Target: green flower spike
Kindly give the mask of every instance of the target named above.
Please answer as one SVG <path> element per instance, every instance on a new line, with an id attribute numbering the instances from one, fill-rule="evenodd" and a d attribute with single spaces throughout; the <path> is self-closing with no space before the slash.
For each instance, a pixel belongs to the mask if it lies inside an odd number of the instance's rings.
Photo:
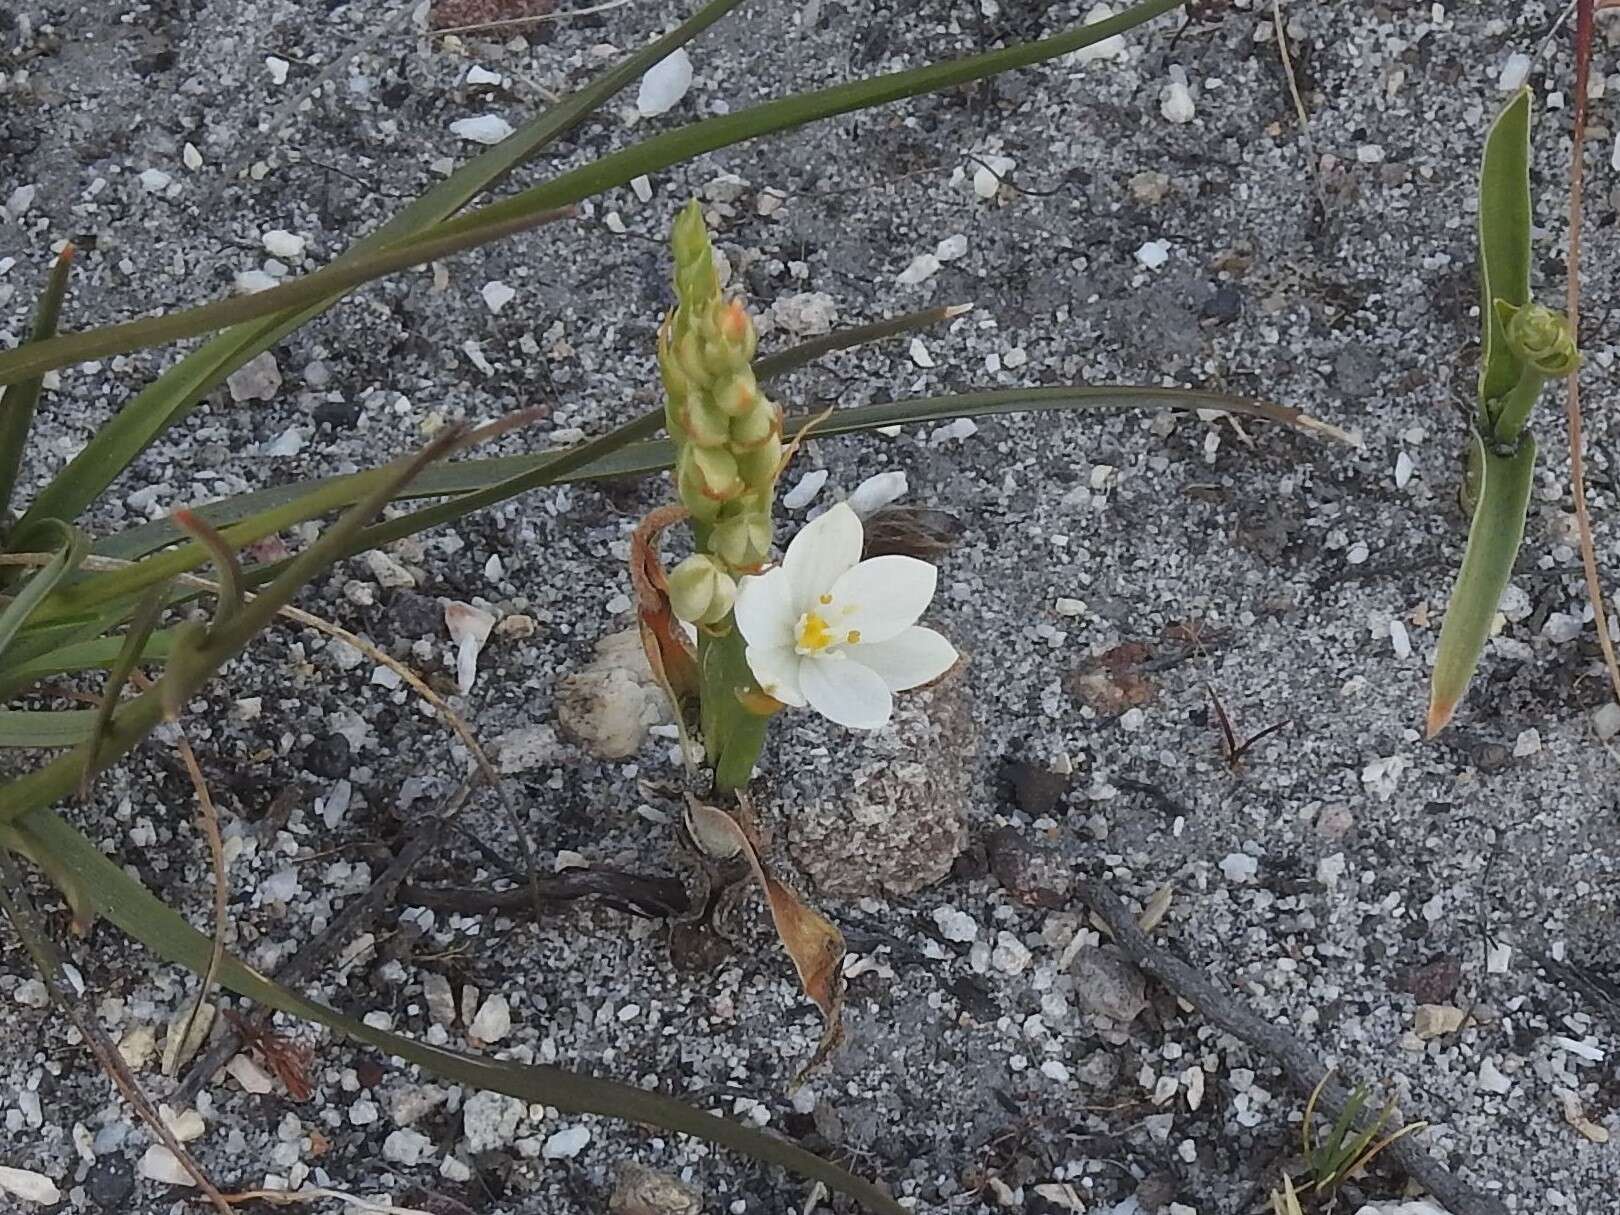
<path id="1" fill-rule="evenodd" d="M 695 554 L 679 563 L 667 576 L 667 588 L 672 607 L 679 618 L 694 624 L 713 625 L 725 620 L 731 614 L 737 591 L 737 583 L 718 561 L 705 554 Z"/>

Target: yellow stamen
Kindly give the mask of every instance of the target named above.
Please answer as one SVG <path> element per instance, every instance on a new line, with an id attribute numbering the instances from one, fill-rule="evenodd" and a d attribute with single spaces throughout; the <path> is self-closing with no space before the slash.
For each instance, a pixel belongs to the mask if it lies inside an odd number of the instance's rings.
<path id="1" fill-rule="evenodd" d="M 832 597 L 830 593 L 824 593 L 819 598 L 819 602 L 824 606 L 830 605 L 833 601 Z"/>
<path id="2" fill-rule="evenodd" d="M 796 647 L 800 653 L 815 653 L 824 650 L 836 642 L 837 638 L 830 630 L 825 620 L 818 613 L 810 612 L 803 616 L 797 628 Z"/>
<path id="3" fill-rule="evenodd" d="M 846 642 L 852 645 L 860 643 L 861 635 L 859 630 L 849 630 L 846 636 Z"/>

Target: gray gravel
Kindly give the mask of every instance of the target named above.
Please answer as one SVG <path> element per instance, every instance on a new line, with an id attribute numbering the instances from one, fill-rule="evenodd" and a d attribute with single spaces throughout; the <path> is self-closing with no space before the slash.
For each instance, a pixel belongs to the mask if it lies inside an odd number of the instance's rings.
<path id="1" fill-rule="evenodd" d="M 973 301 L 976 311 L 921 341 L 843 355 L 781 387 L 792 407 L 1034 382 L 1164 382 L 1267 395 L 1361 433 L 1359 451 L 1261 424 L 1145 416 L 1014 419 L 815 444 L 795 469 L 830 474 L 798 521 L 885 469 L 907 473 L 907 503 L 954 511 L 965 532 L 943 563 L 938 620 L 972 654 L 961 696 L 927 755 L 969 841 L 942 881 L 915 894 L 823 897 L 861 957 L 850 991 L 851 1043 L 795 1097 L 787 1086 L 820 1030 L 759 914 L 746 910 L 726 956 L 674 953 L 661 925 L 582 905 L 541 925 L 399 906 L 312 988 L 322 999 L 461 1045 L 489 996 L 505 998 L 512 1026 L 487 1049 L 654 1084 L 840 1155 L 930 1211 L 1063 1210 L 1067 1186 L 1093 1211 L 1247 1211 L 1297 1144 L 1298 1103 L 1271 1065 L 1100 960 L 1060 877 L 1076 867 L 1140 900 L 1175 885 L 1162 939 L 1422 1120 L 1438 1155 L 1519 1212 L 1595 1211 L 1620 1175 L 1620 1146 L 1583 1137 L 1565 1110 L 1618 1132 L 1615 758 L 1591 724 L 1604 692 L 1574 550 L 1556 408 L 1544 405 L 1545 458 L 1509 613 L 1456 726 L 1432 745 L 1418 738 L 1426 671 L 1463 528 L 1453 499 L 1462 413 L 1477 366 L 1470 176 L 1508 54 L 1536 51 L 1560 5 L 1292 5 L 1315 164 L 1302 140 L 1264 8 L 1235 0 L 1127 37 L 1123 60 L 1052 66 L 735 149 L 598 200 L 582 220 L 368 289 L 276 347 L 273 378 L 220 391 L 144 455 L 87 523 L 103 532 L 236 491 L 375 464 L 441 424 L 542 403 L 546 421 L 504 442 L 513 451 L 595 432 L 654 403 L 653 329 L 669 298 L 662 233 L 692 192 L 706 197 L 738 289 L 778 323 L 857 322 L 928 304 Z M 19 338 L 55 241 L 85 249 L 66 316 L 75 327 L 194 302 L 266 267 L 266 232 L 293 233 L 315 266 L 474 150 L 449 124 L 491 112 L 514 123 L 673 17 L 642 3 L 557 23 L 531 39 L 427 41 L 380 0 L 333 5 L 239 0 L 75 5 L 22 0 L 0 14 L 0 339 Z M 458 781 L 466 759 L 413 699 L 313 632 L 273 632 L 187 717 L 233 837 L 232 940 L 255 966 L 273 968 L 384 867 L 392 843 Z M 226 1189 L 287 1177 L 427 1205 L 436 1194 L 482 1212 L 598 1211 L 630 1161 L 694 1181 L 716 1212 L 802 1209 L 803 1184 L 683 1140 L 465 1093 L 295 1025 L 317 1054 L 309 1103 L 221 1078 L 197 1103 L 207 1131 L 190 1145 Z M 667 490 L 652 481 L 541 492 L 396 550 L 417 585 L 357 559 L 304 602 L 455 688 L 440 600 L 477 602 L 536 627 L 495 632 L 461 708 L 483 738 L 555 724 L 554 691 L 629 614 L 622 560 L 630 528 Z M 1059 28 L 1084 15 L 1076 3 L 825 0 L 808 6 L 754 5 L 691 48 L 697 80 L 671 116 L 634 122 L 632 94 L 516 176 L 532 182 L 681 119 Z M 71 1210 L 192 1210 L 182 1192 L 130 1176 L 147 1142 L 29 987 L 26 957 L 6 938 L 2 1163 L 55 1177 Z M 671 871 L 670 739 L 606 762 L 561 736 L 532 734 L 513 790 L 538 859 Z M 205 925 L 210 885 L 184 772 L 156 741 L 71 812 L 109 852 Z M 1614 424 L 1613 96 L 1603 97 L 1589 131 L 1586 397 L 1592 509 L 1609 584 L 1620 575 Z M 894 748 L 792 718 L 768 753 L 764 808 L 788 873 L 847 797 L 848 765 L 879 764 Z M 195 987 L 103 927 L 72 951 L 109 1033 L 161 1032 Z M 145 353 L 65 371 L 45 399 L 29 485 L 39 485 L 173 355 Z M 1564 38 L 1538 63 L 1538 290 L 1562 297 L 1568 55 Z M 521 855 L 505 813 L 480 804 L 446 846 L 422 882 L 487 885 Z M 1211 709 L 1212 688 L 1243 733 L 1289 721 L 1229 770 Z M 1416 1039 L 1419 1003 L 1470 1011 L 1462 1030 Z M 276 132 L 264 129 L 333 59 L 364 47 Z M 1191 86 L 1192 121 L 1172 124 L 1162 107 L 1177 66 Z M 956 235 L 967 248 L 911 286 L 901 273 Z M 1601 29 L 1595 77 L 1615 67 L 1612 20 Z M 987 162 L 1006 179 L 990 200 L 972 187 Z M 1374 1175 L 1352 1197 L 1392 1197 L 1392 1179 Z M 467 86 L 473 63 L 508 83 Z"/>

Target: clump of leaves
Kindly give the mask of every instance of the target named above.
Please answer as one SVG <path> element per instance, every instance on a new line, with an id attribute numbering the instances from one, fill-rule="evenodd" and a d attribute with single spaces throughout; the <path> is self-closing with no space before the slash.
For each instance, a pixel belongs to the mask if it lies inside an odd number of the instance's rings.
<path id="1" fill-rule="evenodd" d="M 1337 1117 L 1323 1135 L 1317 1131 L 1316 1106 L 1333 1073 L 1330 1069 L 1313 1089 L 1305 1107 L 1301 1128 L 1301 1150 L 1307 1179 L 1297 1191 L 1290 1177 L 1285 1176 L 1282 1191 L 1272 1191 L 1270 1198 L 1274 1215 L 1300 1215 L 1302 1194 L 1312 1194 L 1328 1199 L 1353 1175 L 1367 1167 L 1381 1152 L 1400 1139 L 1429 1125 L 1422 1122 L 1407 1123 L 1388 1135 L 1383 1134 L 1396 1108 L 1393 1099 L 1367 1118 L 1370 1090 L 1364 1085 L 1356 1086 Z"/>

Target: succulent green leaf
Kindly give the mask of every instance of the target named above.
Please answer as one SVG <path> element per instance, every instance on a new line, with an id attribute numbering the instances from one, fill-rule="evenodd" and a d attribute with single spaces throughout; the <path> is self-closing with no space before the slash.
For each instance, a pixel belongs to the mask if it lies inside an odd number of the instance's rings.
<path id="1" fill-rule="evenodd" d="M 0 396 L 0 515 L 9 510 L 29 437 L 43 382 L 42 374 L 20 379 L 10 384 Z M 67 288 L 74 247 L 70 244 L 64 247 L 53 267 L 39 303 L 29 345 L 44 343 L 55 334 L 62 304 Z"/>
<path id="2" fill-rule="evenodd" d="M 1463 561 L 1445 614 L 1433 668 L 1426 732 L 1432 737 L 1447 725 L 1466 691 L 1485 646 L 1502 595 L 1508 584 L 1522 539 L 1534 474 L 1536 447 L 1533 437 L 1526 431 L 1512 455 L 1497 454 L 1474 435 L 1474 455 L 1480 474 L 1478 497 Z"/>
<path id="3" fill-rule="evenodd" d="M 1519 379 L 1520 363 L 1508 344 L 1503 323 L 1494 302 L 1501 300 L 1519 309 L 1530 303 L 1531 226 L 1532 222 L 1529 171 L 1530 155 L 1531 93 L 1526 86 L 1513 95 L 1495 119 L 1487 135 L 1480 171 L 1478 225 L 1481 288 L 1482 362 L 1478 389 L 1481 420 L 1487 420 L 1490 405 L 1511 391 Z"/>

